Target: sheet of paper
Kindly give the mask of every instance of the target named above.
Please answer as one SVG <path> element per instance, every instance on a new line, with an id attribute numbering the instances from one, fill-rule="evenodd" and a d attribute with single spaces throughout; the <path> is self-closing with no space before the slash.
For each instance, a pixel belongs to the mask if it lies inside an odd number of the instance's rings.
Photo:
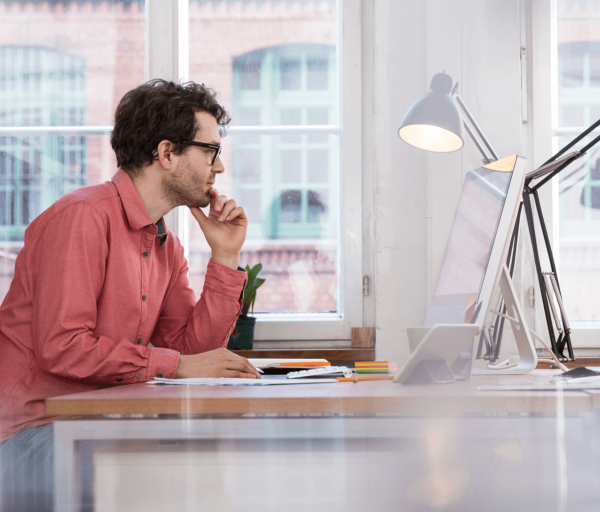
<path id="1" fill-rule="evenodd" d="M 159 378 L 155 377 L 155 380 L 147 382 L 148 384 L 161 385 L 194 385 L 217 386 L 257 386 L 280 385 L 308 384 L 321 383 L 338 383 L 337 379 L 333 378 L 286 379 L 279 379 L 268 378 L 256 379 L 232 378 L 199 378 L 173 379 Z"/>

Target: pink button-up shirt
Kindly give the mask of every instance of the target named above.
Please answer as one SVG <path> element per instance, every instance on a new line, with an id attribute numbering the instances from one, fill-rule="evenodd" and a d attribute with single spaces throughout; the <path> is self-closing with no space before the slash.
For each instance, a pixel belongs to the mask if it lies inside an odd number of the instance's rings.
<path id="1" fill-rule="evenodd" d="M 188 267 L 183 248 L 177 237 L 164 229 L 163 219 L 154 225 L 130 177 L 120 169 L 109 182 L 76 190 L 64 196 L 34 220 L 25 232 L 25 243 L 16 261 L 15 274 L 9 291 L 0 307 L 0 441 L 12 437 L 22 428 L 48 423 L 55 418 L 44 417 L 44 398 L 96 389 L 107 386 L 152 380 L 156 376 L 175 378 L 180 354 L 194 354 L 226 346 L 241 309 L 241 297 L 246 281 L 246 273 L 209 261 L 202 296 L 197 303 L 188 282 Z"/>

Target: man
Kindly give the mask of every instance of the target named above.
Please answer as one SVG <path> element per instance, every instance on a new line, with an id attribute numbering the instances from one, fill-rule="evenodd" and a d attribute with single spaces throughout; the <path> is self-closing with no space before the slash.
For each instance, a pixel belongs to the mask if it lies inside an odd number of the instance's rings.
<path id="1" fill-rule="evenodd" d="M 0 451 L 5 499 L 15 500 L 15 476 L 45 469 L 40 489 L 29 478 L 17 485 L 34 486 L 26 491 L 30 497 L 51 493 L 52 426 L 45 425 L 56 419 L 44 415 L 44 400 L 48 397 L 150 380 L 156 377 L 261 377 L 248 361 L 224 349 L 240 311 L 246 274 L 239 266 L 240 251 L 246 236 L 247 220 L 244 209 L 212 188 L 224 168 L 219 157 L 221 133 L 231 118 L 217 102 L 213 91 L 195 83 L 180 85 L 157 79 L 128 92 L 117 107 L 111 141 L 119 169 L 110 182 L 70 192 L 37 217 L 26 230 L 24 247 L 17 258 L 13 282 L 0 310 L 0 352 L 4 370 L 0 374 L 0 442 Z M 163 216 L 177 206 L 189 206 L 212 251 L 201 298 L 196 302 L 187 278 L 188 268 L 180 242 L 165 226 Z M 208 217 L 198 208 L 210 205 Z"/>

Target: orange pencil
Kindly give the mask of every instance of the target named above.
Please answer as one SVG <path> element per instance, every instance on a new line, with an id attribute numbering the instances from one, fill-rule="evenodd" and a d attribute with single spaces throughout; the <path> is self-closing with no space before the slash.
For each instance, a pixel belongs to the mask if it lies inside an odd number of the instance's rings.
<path id="1" fill-rule="evenodd" d="M 361 376 L 345 378 L 346 377 L 338 377 L 337 380 L 341 382 L 351 381 L 354 382 L 372 380 L 390 380 L 394 378 L 394 375 L 375 375 L 373 376 Z"/>
<path id="2" fill-rule="evenodd" d="M 297 362 L 285 362 L 279 363 L 280 368 L 281 367 L 285 366 L 300 367 L 319 367 L 330 366 L 330 362 L 305 362 L 299 361 Z"/>

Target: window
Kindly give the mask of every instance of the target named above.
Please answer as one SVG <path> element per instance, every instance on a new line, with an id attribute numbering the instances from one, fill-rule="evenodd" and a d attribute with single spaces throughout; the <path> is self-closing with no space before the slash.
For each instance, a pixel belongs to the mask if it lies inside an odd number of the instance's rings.
<path id="1" fill-rule="evenodd" d="M 70 2 L 68 17 L 63 2 L 15 4 L 0 21 L 0 49 L 5 57 L 0 60 L 0 299 L 8 290 L 27 224 L 60 196 L 77 187 L 103 182 L 112 176 L 117 168 L 109 140 L 115 106 L 124 94 L 148 78 L 197 81 L 214 88 L 234 119 L 221 155 L 227 171 L 216 187 L 245 206 L 251 222 L 242 263 L 263 263 L 266 280 L 255 308 L 264 312 L 257 328 L 256 339 L 349 339 L 351 326 L 362 326 L 362 240 L 360 64 L 360 37 L 354 32 L 340 30 L 343 25 L 360 26 L 360 0 L 325 0 L 319 3 L 216 0 L 133 0 L 81 1 Z M 200 231 L 184 209 L 169 214 L 167 222 L 185 245 L 190 265 L 190 281 L 199 296 L 210 252 Z"/>
<path id="2" fill-rule="evenodd" d="M 356 38 L 356 33 L 342 37 L 341 25 L 359 14 L 360 2 L 323 1 L 318 8 L 282 1 L 275 10 L 270 3 L 259 1 L 252 10 L 233 0 L 220 1 L 218 16 L 213 2 L 203 1 L 189 3 L 189 78 L 213 86 L 232 115 L 233 121 L 225 139 L 222 157 L 226 170 L 216 181 L 215 187 L 244 206 L 249 218 L 249 228 L 241 259 L 241 265 L 262 263 L 265 285 L 260 289 L 254 309 L 258 317 L 256 339 L 350 339 L 350 325 L 362 326 L 362 246 L 356 251 L 348 250 L 346 236 L 362 238 L 361 209 L 343 208 L 344 204 L 361 205 L 360 186 L 354 190 L 350 183 L 361 183 L 360 157 L 351 158 L 350 141 L 360 139 L 360 123 L 350 122 L 360 109 L 360 93 L 352 92 L 355 85 L 360 89 L 360 52 L 351 51 L 350 37 Z M 200 292 L 210 251 L 196 223 L 188 217 L 190 280 L 196 292 Z M 355 212 L 359 214 L 358 223 L 350 220 Z M 352 146 L 360 154 L 359 141 Z M 343 62 L 355 64 L 346 68 Z"/>
<path id="3" fill-rule="evenodd" d="M 63 3 L 14 3 L 0 18 L 0 301 L 5 297 L 13 277 L 15 259 L 23 244 L 25 227 L 40 213 L 63 195 L 79 187 L 100 183 L 111 178 L 117 168 L 109 141 L 114 109 L 123 94 L 144 81 L 144 2 L 119 1 L 93 2 L 80 0 L 69 4 L 69 15 L 65 16 Z"/>
<path id="4" fill-rule="evenodd" d="M 16 137 L 0 136 L 0 240 L 11 242 L 22 242 L 26 226 L 46 208 L 67 192 L 87 184 L 85 165 L 86 136 L 69 136 L 51 137 L 41 136 L 32 131 L 30 136 Z M 0 81 L 2 104 L 0 115 L 5 122 L 13 126 L 31 127 L 49 125 L 81 126 L 85 124 L 86 105 L 85 100 L 85 59 L 68 53 L 37 46 L 0 46 Z"/>
<path id="5" fill-rule="evenodd" d="M 560 173 L 558 183 L 559 239 L 559 277 L 569 320 L 573 322 L 575 327 L 600 327 L 600 313 L 597 307 L 600 297 L 597 292 L 600 287 L 600 178 L 600 147 L 596 146 L 584 157 Z M 577 135 L 600 118 L 600 24 L 593 3 L 582 10 L 582 3 L 572 0 L 558 0 L 556 6 L 556 42 L 557 74 L 556 78 L 558 126 L 553 130 L 557 149 L 564 146 Z M 594 137 L 589 137 L 582 145 L 590 141 Z"/>
<path id="6" fill-rule="evenodd" d="M 337 215 L 328 215 L 329 210 L 339 211 L 337 204 L 328 205 L 329 197 L 338 197 L 339 183 L 337 138 L 325 135 L 283 135 L 279 137 L 235 137 L 233 148 L 234 195 L 248 200 L 243 203 L 250 213 L 249 240 L 264 239 L 324 239 L 335 240 L 337 236 Z M 234 93 L 232 106 L 234 121 L 238 116 L 245 121 L 254 115 L 255 125 L 273 125 L 296 126 L 303 125 L 322 126 L 332 124 L 329 119 L 336 117 L 337 102 L 335 46 L 291 44 L 253 52 L 234 59 L 233 87 Z M 326 311 L 336 310 L 336 295 L 330 295 L 331 299 Z M 295 75 L 293 80 L 288 76 L 292 62 Z M 248 80 L 252 81 L 253 89 L 247 89 Z M 247 73 L 250 68 L 252 74 L 249 80 Z"/>

